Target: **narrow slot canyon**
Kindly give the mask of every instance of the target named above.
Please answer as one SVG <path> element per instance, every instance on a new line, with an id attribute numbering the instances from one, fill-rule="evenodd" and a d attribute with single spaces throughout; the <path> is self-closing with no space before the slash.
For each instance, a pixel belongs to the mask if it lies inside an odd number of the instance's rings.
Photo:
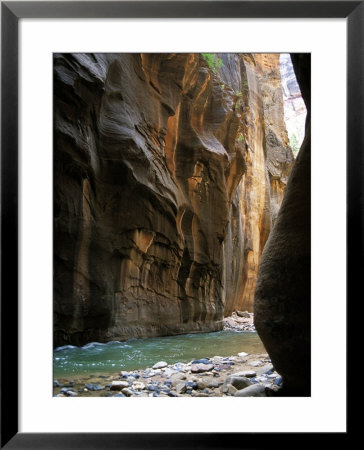
<path id="1" fill-rule="evenodd" d="M 159 54 L 54 54 L 54 222 L 53 297 L 54 395 L 66 396 L 310 396 L 310 336 L 310 54 L 195 53 Z M 124 354 L 123 361 L 115 359 L 116 354 Z M 196 348 L 204 349 L 202 354 L 196 354 Z"/>

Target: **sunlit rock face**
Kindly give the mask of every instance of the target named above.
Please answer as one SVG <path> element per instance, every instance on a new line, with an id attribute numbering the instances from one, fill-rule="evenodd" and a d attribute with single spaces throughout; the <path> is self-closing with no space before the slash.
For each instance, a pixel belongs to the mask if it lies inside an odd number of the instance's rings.
<path id="1" fill-rule="evenodd" d="M 219 54 L 220 65 L 212 66 L 199 54 L 60 54 L 54 56 L 54 345 L 148 336 L 220 330 L 222 318 L 233 310 L 243 308 L 251 310 L 259 259 L 270 230 L 292 160 L 285 154 L 287 138 L 281 126 L 280 108 L 265 99 L 263 93 L 268 91 L 270 72 L 275 74 L 273 84 L 274 98 L 279 98 L 278 62 L 274 59 L 271 72 L 265 70 L 256 55 Z"/>
<path id="2" fill-rule="evenodd" d="M 289 54 L 280 54 L 280 67 L 284 106 L 284 114 L 288 137 L 293 140 L 293 135 L 296 135 L 298 147 L 302 144 L 304 138 L 305 122 L 307 111 L 296 77 L 292 63 L 291 58 Z"/>

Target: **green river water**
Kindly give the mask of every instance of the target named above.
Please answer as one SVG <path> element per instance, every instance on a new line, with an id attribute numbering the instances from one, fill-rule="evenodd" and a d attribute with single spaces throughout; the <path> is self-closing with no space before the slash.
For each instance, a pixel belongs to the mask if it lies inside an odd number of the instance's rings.
<path id="1" fill-rule="evenodd" d="M 265 353 L 266 351 L 256 332 L 240 332 L 222 331 L 213 333 L 191 334 L 143 339 L 134 339 L 123 342 L 114 341 L 106 343 L 99 343 L 93 342 L 82 347 L 66 346 L 55 349 L 53 361 L 54 377 L 87 374 L 101 374 L 110 373 L 122 370 L 128 371 L 148 368 L 162 360 L 170 364 L 178 362 L 186 363 L 194 359 L 207 358 L 215 356 L 229 356 L 236 355 L 241 352 L 254 353 Z"/>

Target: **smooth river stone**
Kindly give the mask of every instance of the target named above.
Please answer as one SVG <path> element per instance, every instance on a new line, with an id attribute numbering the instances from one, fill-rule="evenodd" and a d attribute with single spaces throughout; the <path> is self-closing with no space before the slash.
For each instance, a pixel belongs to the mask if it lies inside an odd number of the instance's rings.
<path id="1" fill-rule="evenodd" d="M 191 372 L 194 373 L 201 373 L 213 370 L 214 369 L 214 365 L 212 364 L 193 364 L 191 367 Z"/>
<path id="2" fill-rule="evenodd" d="M 236 397 L 266 397 L 265 388 L 263 385 L 259 384 L 255 384 L 247 387 L 241 390 L 239 390 L 233 395 Z"/>
<path id="3" fill-rule="evenodd" d="M 119 390 L 119 391 L 125 388 L 129 387 L 129 383 L 126 381 L 112 381 L 110 388 L 110 390 Z"/>
<path id="4" fill-rule="evenodd" d="M 161 369 L 168 366 L 168 363 L 164 361 L 161 361 L 154 364 L 155 365 L 151 368 L 156 369 Z"/>

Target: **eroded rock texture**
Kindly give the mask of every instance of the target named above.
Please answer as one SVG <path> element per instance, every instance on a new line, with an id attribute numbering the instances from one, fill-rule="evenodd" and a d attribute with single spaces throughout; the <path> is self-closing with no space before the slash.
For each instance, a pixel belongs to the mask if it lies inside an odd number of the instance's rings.
<path id="1" fill-rule="evenodd" d="M 210 67 L 201 54 L 57 54 L 54 60 L 54 345 L 80 344 L 88 341 L 218 330 L 222 328 L 221 319 L 235 309 L 252 309 L 254 288 L 260 255 L 271 228 L 293 158 L 287 146 L 287 138 L 282 129 L 281 92 L 275 60 L 268 71 L 255 55 L 222 54 L 222 67 Z M 276 77 L 270 89 L 269 76 L 272 71 Z"/>
<path id="2" fill-rule="evenodd" d="M 288 396 L 309 396 L 311 385 L 311 318 L 310 235 L 311 222 L 310 205 L 311 190 L 310 185 L 310 58 L 310 54 L 292 55 L 292 60 L 307 110 L 305 137 L 288 182 L 284 199 L 277 220 L 264 249 L 260 265 L 255 297 L 255 326 L 268 352 L 277 371 L 282 375 L 284 391 Z"/>

